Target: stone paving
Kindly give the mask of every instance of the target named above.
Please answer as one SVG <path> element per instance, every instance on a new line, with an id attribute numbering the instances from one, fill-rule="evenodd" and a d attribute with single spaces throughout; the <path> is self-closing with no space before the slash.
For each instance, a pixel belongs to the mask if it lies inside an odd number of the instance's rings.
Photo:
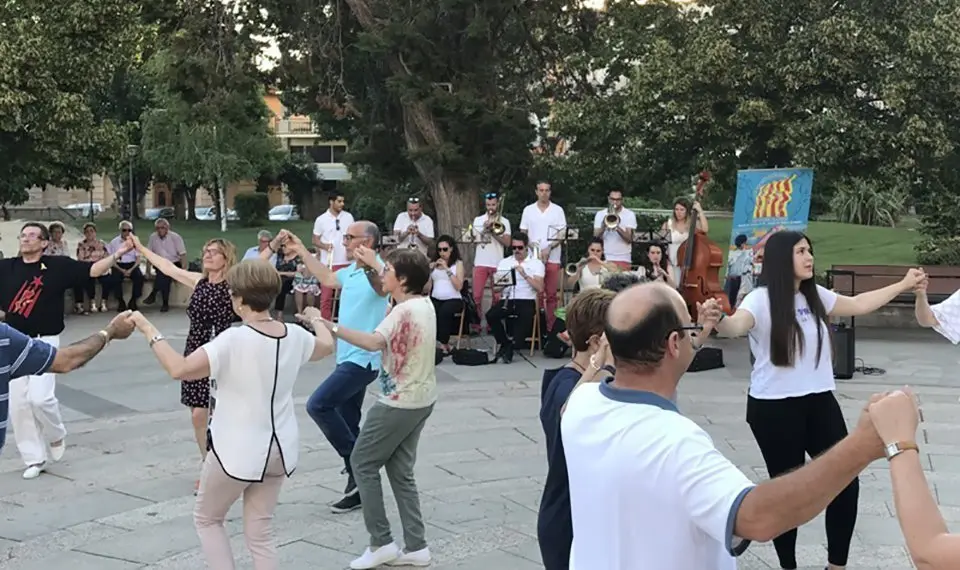
<path id="1" fill-rule="evenodd" d="M 186 411 L 179 404 L 179 385 L 163 376 L 141 337 L 113 345 L 86 368 L 61 378 L 58 390 L 69 431 L 66 459 L 37 480 L 24 481 L 12 437 L 0 462 L 0 570 L 70 570 L 197 569 L 204 568 L 192 522 L 192 488 L 200 462 Z M 536 537 L 536 510 L 545 474 L 543 438 L 538 418 L 540 372 L 559 361 L 518 359 L 513 364 L 470 368 L 444 363 L 439 374 L 440 400 L 422 438 L 417 473 L 435 569 L 522 570 L 541 568 Z M 921 443 L 930 482 L 948 522 L 960 519 L 960 422 L 954 414 L 960 393 L 955 376 L 958 354 L 955 348 L 931 331 L 867 332 L 861 328 L 857 348 L 866 365 L 886 369 L 885 375 L 860 375 L 841 383 L 838 396 L 851 423 L 869 394 L 911 382 L 923 400 L 925 423 Z M 342 490 L 341 463 L 301 407 L 309 394 L 333 365 L 328 361 L 307 366 L 296 392 L 302 432 L 301 465 L 284 488 L 275 518 L 283 569 L 341 569 L 366 546 L 360 512 L 334 516 L 327 507 Z M 720 449 L 756 481 L 766 477 L 762 461 L 743 418 L 748 365 L 745 340 L 723 341 L 728 368 L 686 376 L 681 385 L 680 407 L 710 431 Z M 862 475 L 860 511 L 850 569 L 909 568 L 910 564 L 893 511 L 888 474 L 882 461 L 876 463 Z M 805 568 L 823 568 L 826 556 L 822 517 L 800 529 L 799 558 Z M 740 560 L 741 569 L 775 568 L 776 558 L 771 545 L 754 545 Z M 102 327 L 105 315 L 70 319 L 64 341 L 73 341 Z M 182 315 L 159 315 L 155 321 L 174 343 L 182 346 L 187 323 Z M 250 566 L 242 542 L 240 510 L 235 508 L 228 524 L 243 569 Z M 391 512 L 395 531 L 400 531 L 394 508 Z"/>

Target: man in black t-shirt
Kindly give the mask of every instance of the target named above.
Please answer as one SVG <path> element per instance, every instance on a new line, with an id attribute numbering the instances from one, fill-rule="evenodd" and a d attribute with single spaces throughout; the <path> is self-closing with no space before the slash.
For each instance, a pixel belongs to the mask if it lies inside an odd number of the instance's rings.
<path id="1" fill-rule="evenodd" d="M 55 347 L 59 346 L 59 336 L 64 328 L 64 295 L 67 290 L 84 283 L 91 277 L 98 277 L 108 273 L 121 255 L 133 247 L 132 241 L 127 243 L 113 255 L 94 263 L 78 261 L 66 256 L 48 256 L 42 254 L 48 244 L 49 232 L 42 224 L 30 222 L 23 226 L 19 235 L 20 257 L 0 259 L 0 310 L 6 323 L 28 336 L 41 339 Z M 43 471 L 48 458 L 56 461 L 63 457 L 65 431 L 55 393 L 55 374 L 46 374 L 39 376 L 26 376 L 10 382 L 10 418 L 18 449 L 27 467 L 23 475 L 27 479 L 35 478 Z"/>

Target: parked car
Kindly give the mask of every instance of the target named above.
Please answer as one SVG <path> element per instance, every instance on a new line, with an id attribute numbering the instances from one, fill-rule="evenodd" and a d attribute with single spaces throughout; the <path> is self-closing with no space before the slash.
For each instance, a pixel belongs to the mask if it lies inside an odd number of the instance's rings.
<path id="1" fill-rule="evenodd" d="M 91 206 L 95 217 L 103 212 L 103 206 L 99 203 L 78 203 L 76 204 L 71 204 L 63 207 L 63 210 L 67 211 L 72 215 L 79 218 L 90 218 Z"/>
<path id="2" fill-rule="evenodd" d="M 300 217 L 297 206 L 293 205 L 279 205 L 269 209 L 268 216 L 270 221 L 293 221 L 300 220 Z"/>
<path id="3" fill-rule="evenodd" d="M 214 207 L 201 207 L 194 210 L 194 218 L 199 221 L 216 221 L 217 219 L 216 212 Z M 226 217 L 228 221 L 238 221 L 238 216 L 234 209 L 228 209 Z"/>
<path id="4" fill-rule="evenodd" d="M 175 209 L 172 207 L 162 207 L 160 208 L 149 208 L 145 210 L 144 219 L 149 220 L 156 220 L 161 218 L 169 220 L 175 218 Z"/>

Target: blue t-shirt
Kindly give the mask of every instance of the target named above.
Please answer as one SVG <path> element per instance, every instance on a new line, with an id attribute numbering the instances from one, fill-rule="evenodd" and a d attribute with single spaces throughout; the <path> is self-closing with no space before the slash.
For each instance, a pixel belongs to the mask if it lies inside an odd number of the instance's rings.
<path id="1" fill-rule="evenodd" d="M 38 375 L 46 373 L 53 363 L 57 350 L 51 345 L 28 337 L 4 323 L 0 323 L 0 452 L 2 452 L 5 440 L 8 417 L 9 381 L 23 376 Z"/>
<path id="2" fill-rule="evenodd" d="M 562 367 L 544 371 L 541 390 L 541 404 L 540 419 L 544 431 L 547 449 L 548 471 L 538 513 L 538 536 L 543 564 L 546 570 L 568 570 L 573 531 L 568 474 L 560 428 L 561 410 L 583 374 L 573 367 Z"/>
<path id="3" fill-rule="evenodd" d="M 335 272 L 341 287 L 339 302 L 339 324 L 347 328 L 372 334 L 379 324 L 385 319 L 388 303 L 387 297 L 378 295 L 371 286 L 364 270 L 354 263 Z M 366 351 L 338 338 L 337 343 L 337 365 L 348 362 L 364 367 L 368 367 L 378 371 L 381 366 L 381 353 Z"/>

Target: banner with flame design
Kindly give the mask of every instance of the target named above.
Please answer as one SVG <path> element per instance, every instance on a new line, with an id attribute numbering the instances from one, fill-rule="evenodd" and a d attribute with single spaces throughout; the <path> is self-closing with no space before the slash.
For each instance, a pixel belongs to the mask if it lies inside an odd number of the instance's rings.
<path id="1" fill-rule="evenodd" d="M 738 171 L 736 195 L 730 245 L 730 250 L 752 248 L 763 241 L 771 232 L 783 230 L 805 231 L 808 223 L 813 183 L 813 170 L 802 168 L 783 169 L 746 170 Z"/>

